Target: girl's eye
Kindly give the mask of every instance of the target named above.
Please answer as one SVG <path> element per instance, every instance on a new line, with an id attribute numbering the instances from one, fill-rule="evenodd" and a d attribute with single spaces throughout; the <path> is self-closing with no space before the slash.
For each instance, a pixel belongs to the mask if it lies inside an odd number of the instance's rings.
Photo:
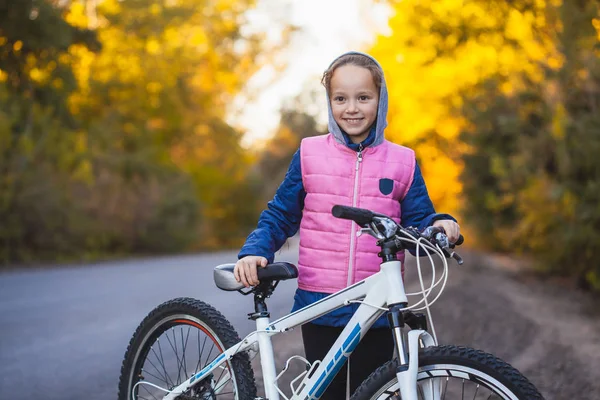
<path id="1" fill-rule="evenodd" d="M 366 101 L 368 100 L 368 96 L 364 95 L 360 96 L 359 97 L 359 101 Z"/>
<path id="2" fill-rule="evenodd" d="M 335 98 L 334 96 L 334 101 L 339 102 L 341 102 L 345 99 L 341 96 L 336 96 Z"/>

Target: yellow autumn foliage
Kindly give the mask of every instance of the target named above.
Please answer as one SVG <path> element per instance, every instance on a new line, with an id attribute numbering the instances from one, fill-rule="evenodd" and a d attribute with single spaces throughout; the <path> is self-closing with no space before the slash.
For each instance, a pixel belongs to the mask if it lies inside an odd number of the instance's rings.
<path id="1" fill-rule="evenodd" d="M 522 11 L 510 2 L 443 0 L 406 0 L 389 2 L 395 13 L 389 22 L 391 34 L 379 36 L 370 53 L 381 62 L 386 74 L 390 100 L 388 138 L 395 142 L 413 147 L 417 153 L 431 197 L 438 209 L 455 213 L 459 210 L 461 186 L 460 181 L 461 166 L 458 160 L 463 147 L 458 136 L 466 123 L 460 112 L 463 96 L 476 85 L 493 76 L 504 77 L 502 89 L 508 95 L 521 86 L 520 77 L 524 74 L 534 82 L 544 78 L 543 67 L 558 68 L 562 65 L 562 56 L 554 47 L 552 32 L 547 32 L 548 24 L 544 12 L 548 2 L 537 0 L 529 10 Z"/>

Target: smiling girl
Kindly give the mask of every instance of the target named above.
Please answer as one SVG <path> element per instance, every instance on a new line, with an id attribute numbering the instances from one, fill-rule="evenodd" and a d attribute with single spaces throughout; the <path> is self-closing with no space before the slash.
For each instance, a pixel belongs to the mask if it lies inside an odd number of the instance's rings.
<path id="1" fill-rule="evenodd" d="M 300 231 L 298 287 L 292 312 L 302 308 L 378 272 L 380 261 L 375 239 L 368 235 L 356 236 L 358 226 L 352 221 L 333 218 L 331 210 L 335 204 L 364 208 L 392 217 L 403 226 L 415 226 L 423 229 L 431 225 L 442 227 L 452 242 L 458 240 L 460 229 L 454 218 L 447 214 L 437 214 L 428 195 L 424 181 L 412 150 L 387 141 L 384 137 L 388 104 L 388 94 L 382 69 L 375 59 L 363 53 L 351 52 L 338 57 L 324 73 L 322 81 L 327 91 L 329 115 L 329 134 L 302 139 L 299 151 L 295 153 L 285 178 L 260 218 L 256 229 L 250 234 L 241 250 L 234 271 L 236 278 L 246 286 L 259 284 L 256 269 L 274 261 L 275 254 L 289 237 Z M 321 399 L 343 399 L 348 389 L 353 392 L 373 370 L 390 359 L 393 353 L 393 339 L 384 315 L 377 321 L 350 357 L 351 369 L 339 372 Z M 301 326 L 306 357 L 311 362 L 322 359 L 358 307 L 358 304 L 351 304 Z"/>

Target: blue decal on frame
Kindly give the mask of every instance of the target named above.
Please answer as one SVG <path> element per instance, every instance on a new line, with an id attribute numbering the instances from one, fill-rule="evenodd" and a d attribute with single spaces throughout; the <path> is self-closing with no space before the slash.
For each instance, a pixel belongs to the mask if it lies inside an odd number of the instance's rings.
<path id="1" fill-rule="evenodd" d="M 360 337 L 361 329 L 359 324 L 357 323 L 343 343 L 342 348 L 337 351 L 331 361 L 327 366 L 325 370 L 317 380 L 309 392 L 309 397 L 315 399 L 319 399 L 346 361 L 348 357 L 354 350 L 360 341 Z"/>
<path id="2" fill-rule="evenodd" d="M 202 376 L 205 372 L 209 370 L 214 366 L 220 363 L 226 355 L 227 354 L 223 353 L 221 355 L 217 357 L 214 361 L 204 368 L 190 379 L 190 383 L 194 382 L 197 379 Z"/>

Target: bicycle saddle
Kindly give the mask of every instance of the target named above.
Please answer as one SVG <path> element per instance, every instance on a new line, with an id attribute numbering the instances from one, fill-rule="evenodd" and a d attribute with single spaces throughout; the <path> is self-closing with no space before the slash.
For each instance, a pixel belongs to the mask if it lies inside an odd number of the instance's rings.
<path id="1" fill-rule="evenodd" d="M 277 262 L 275 263 L 269 264 L 265 267 L 258 267 L 257 271 L 259 280 L 261 281 L 279 281 L 298 278 L 298 271 L 296 266 L 290 263 L 284 262 Z M 233 273 L 235 265 L 234 263 L 220 265 L 214 268 L 214 280 L 217 287 L 223 290 L 230 291 L 236 291 L 245 288 L 241 282 L 237 282 Z"/>

